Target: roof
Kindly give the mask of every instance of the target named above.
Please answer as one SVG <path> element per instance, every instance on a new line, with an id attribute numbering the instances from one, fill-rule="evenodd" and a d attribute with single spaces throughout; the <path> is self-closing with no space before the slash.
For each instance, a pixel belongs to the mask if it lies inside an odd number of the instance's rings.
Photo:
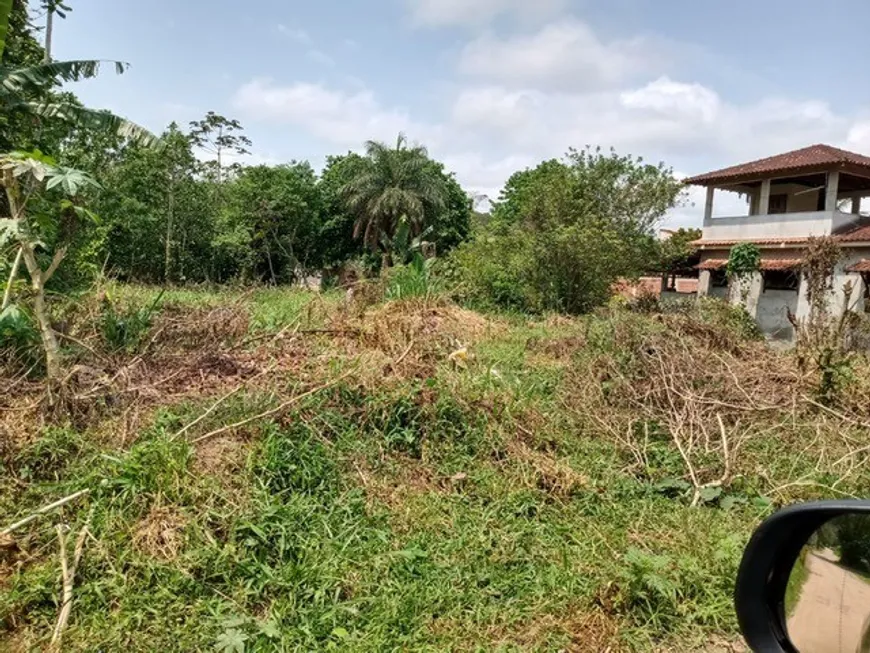
<path id="1" fill-rule="evenodd" d="M 870 272 L 870 260 L 866 259 L 861 259 L 860 261 L 846 269 L 846 272 L 853 273 L 866 273 Z"/>
<path id="2" fill-rule="evenodd" d="M 788 259 L 768 258 L 762 257 L 759 268 L 763 271 L 778 271 L 791 270 L 800 267 L 802 260 L 793 258 Z M 727 267 L 728 259 L 707 259 L 697 266 L 699 270 L 718 270 Z"/>
<path id="3" fill-rule="evenodd" d="M 870 224 L 866 218 L 864 218 L 857 223 L 851 225 L 849 230 L 837 236 L 837 240 L 844 242 L 870 242 Z"/>
<path id="4" fill-rule="evenodd" d="M 821 169 L 836 169 L 842 167 L 862 168 L 870 175 L 870 157 L 824 144 L 816 144 L 804 148 L 718 170 L 686 179 L 685 184 L 710 185 L 720 182 L 729 182 L 734 183 L 780 173 L 798 173 Z"/>

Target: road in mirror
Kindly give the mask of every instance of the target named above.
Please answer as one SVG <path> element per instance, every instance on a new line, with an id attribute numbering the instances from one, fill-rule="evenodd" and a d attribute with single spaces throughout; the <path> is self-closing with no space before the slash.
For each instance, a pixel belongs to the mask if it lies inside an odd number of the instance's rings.
<path id="1" fill-rule="evenodd" d="M 838 517 L 824 524 L 807 542 L 792 570 L 785 596 L 786 620 L 789 638 L 800 653 L 870 653 L 870 514 L 853 514 Z"/>

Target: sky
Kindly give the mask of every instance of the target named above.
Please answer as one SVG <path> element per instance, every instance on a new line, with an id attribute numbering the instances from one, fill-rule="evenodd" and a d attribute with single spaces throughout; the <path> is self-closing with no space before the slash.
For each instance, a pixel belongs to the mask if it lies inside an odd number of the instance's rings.
<path id="1" fill-rule="evenodd" d="M 297 0 L 70 0 L 73 11 L 55 26 L 55 59 L 98 58 L 128 61 L 132 67 L 120 78 L 108 71 L 97 80 L 76 83 L 73 89 L 88 106 L 110 109 L 159 133 L 173 120 L 184 126 L 210 110 L 241 121 L 254 144 L 248 164 L 308 160 L 319 170 L 328 155 L 361 150 L 366 139 L 394 141 L 399 131 L 428 148 L 472 193 L 496 199 L 509 174 L 589 144 L 665 163 L 681 175 L 692 175 L 820 142 L 870 154 L 870 51 L 867 46 L 870 1 L 764 0 L 326 0 L 304 2 Z M 666 216 L 664 227 L 700 225 L 703 189 L 691 191 L 687 204 Z M 727 193 L 717 199 L 716 214 L 745 212 L 745 202 Z"/>

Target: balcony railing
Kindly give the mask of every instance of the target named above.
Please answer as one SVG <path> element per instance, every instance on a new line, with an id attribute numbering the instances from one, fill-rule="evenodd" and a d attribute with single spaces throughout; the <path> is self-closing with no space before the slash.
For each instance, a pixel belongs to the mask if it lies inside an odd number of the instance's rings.
<path id="1" fill-rule="evenodd" d="M 797 238 L 828 235 L 855 220 L 858 216 L 838 211 L 819 211 L 731 217 L 715 217 L 704 222 L 703 233 L 703 240 L 741 240 L 764 239 Z"/>

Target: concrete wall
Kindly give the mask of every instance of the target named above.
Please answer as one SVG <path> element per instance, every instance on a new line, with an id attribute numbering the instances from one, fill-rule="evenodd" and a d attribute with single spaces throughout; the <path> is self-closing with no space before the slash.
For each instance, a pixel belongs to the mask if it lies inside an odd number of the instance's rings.
<path id="1" fill-rule="evenodd" d="M 853 290 L 849 302 L 849 309 L 855 312 L 863 313 L 865 308 L 863 280 L 860 273 L 846 273 L 845 270 L 864 258 L 870 258 L 870 250 L 853 250 L 846 250 L 844 259 L 835 269 L 833 285 L 833 296 L 831 300 L 831 310 L 833 315 L 839 315 L 844 304 L 845 293 L 844 289 L 847 283 L 851 282 Z"/>
<path id="2" fill-rule="evenodd" d="M 798 298 L 798 291 L 780 290 L 764 290 L 759 297 L 756 318 L 758 324 L 763 333 L 777 339 L 791 339 L 793 335 L 793 327 L 787 317 L 787 309 L 793 313 L 797 312 Z"/>
<path id="3" fill-rule="evenodd" d="M 814 212 L 778 214 L 762 216 L 758 215 L 726 218 L 714 218 L 704 224 L 703 231 L 703 240 L 738 240 L 774 238 L 788 238 L 829 235 L 835 230 L 856 220 L 856 215 L 838 212 Z"/>

